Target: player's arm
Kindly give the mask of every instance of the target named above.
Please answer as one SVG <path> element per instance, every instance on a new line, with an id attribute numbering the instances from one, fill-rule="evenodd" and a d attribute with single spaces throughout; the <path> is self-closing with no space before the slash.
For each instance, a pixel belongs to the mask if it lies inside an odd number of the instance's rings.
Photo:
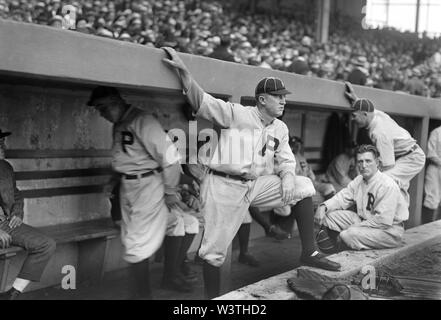
<path id="1" fill-rule="evenodd" d="M 287 132 L 284 134 L 279 146 L 275 152 L 274 156 L 275 164 L 275 172 L 282 179 L 281 188 L 282 200 L 286 203 L 288 203 L 294 199 L 295 189 L 295 182 L 294 184 L 295 175 L 296 161 L 288 142 L 288 128 L 283 128 Z"/>
<path id="2" fill-rule="evenodd" d="M 401 197 L 400 191 L 398 187 L 394 185 L 395 186 L 380 187 L 377 194 L 379 197 L 377 200 L 377 204 L 374 209 L 373 214 L 368 217 L 368 219 L 360 223 L 356 224 L 356 226 L 365 226 L 375 228 L 382 228 L 392 226 L 398 204 L 398 201 L 405 201 L 403 197 Z M 407 205 L 402 207 L 407 208 Z"/>
<path id="3" fill-rule="evenodd" d="M 194 79 L 187 67 L 174 49 L 167 47 L 163 48 L 169 58 L 163 58 L 163 62 L 175 70 L 182 84 L 183 92 L 186 96 L 192 108 L 194 115 L 205 119 L 223 128 L 229 128 L 233 117 L 233 105 L 220 99 L 217 99 L 204 91 Z"/>
<path id="4" fill-rule="evenodd" d="M 23 221 L 24 213 L 24 201 L 22 195 L 20 191 L 15 185 L 15 180 L 14 182 L 14 204 L 12 205 L 11 212 L 11 218 L 9 224 L 9 228 L 13 229 L 21 225 Z"/>
<path id="5" fill-rule="evenodd" d="M 180 163 L 181 159 L 180 154 L 170 138 L 156 119 L 149 117 L 140 117 L 134 121 L 133 128 L 141 142 L 147 151 L 163 170 L 162 175 L 163 175 L 165 195 L 165 201 L 168 207 L 171 208 L 177 206 L 184 210 L 189 209 L 181 200 L 178 194 L 178 186 L 181 174 L 181 167 Z"/>
<path id="6" fill-rule="evenodd" d="M 386 134 L 382 133 L 375 135 L 374 140 L 375 145 L 379 151 L 381 163 L 381 169 L 383 172 L 387 170 L 392 168 L 395 164 L 395 158 L 394 147 L 392 139 L 387 136 Z"/>
<path id="7" fill-rule="evenodd" d="M 427 154 L 427 158 L 428 162 L 436 166 L 441 167 L 441 159 L 438 155 L 436 151 L 437 150 L 437 146 L 440 142 L 441 137 L 439 137 L 438 131 L 432 131 L 429 137 L 428 141 Z"/>
<path id="8" fill-rule="evenodd" d="M 324 204 L 327 208 L 326 212 L 338 210 L 343 210 L 347 209 L 352 206 L 355 202 L 356 186 L 361 176 L 360 176 L 350 182 L 349 184 L 330 199 L 324 202 Z"/>

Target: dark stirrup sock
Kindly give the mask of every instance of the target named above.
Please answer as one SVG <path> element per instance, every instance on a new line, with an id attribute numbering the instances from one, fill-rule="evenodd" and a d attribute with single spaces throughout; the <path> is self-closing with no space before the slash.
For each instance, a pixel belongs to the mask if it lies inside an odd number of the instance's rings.
<path id="1" fill-rule="evenodd" d="M 292 207 L 292 213 L 295 218 L 297 223 L 302 246 L 302 255 L 310 255 L 318 249 L 315 242 L 314 231 L 314 216 L 312 199 L 311 197 L 307 197 L 298 202 L 297 204 Z"/>
<path id="2" fill-rule="evenodd" d="M 180 256 L 180 252 L 182 244 L 183 236 L 166 236 L 164 240 L 164 267 L 163 280 L 172 278 L 177 275 L 179 270 L 180 264 L 178 264 Z"/>
<path id="3" fill-rule="evenodd" d="M 203 269 L 204 284 L 205 290 L 205 295 L 206 299 L 212 299 L 219 296 L 220 294 L 220 268 L 218 267 L 213 266 L 207 262 L 205 261 L 204 260 Z"/>
<path id="4" fill-rule="evenodd" d="M 136 299 L 141 298 L 152 299 L 152 293 L 150 281 L 149 264 L 149 259 L 145 259 L 137 263 L 131 263 L 130 273 L 131 291 L 131 296 Z"/>
<path id="5" fill-rule="evenodd" d="M 179 253 L 178 262 L 178 266 L 182 266 L 183 263 L 186 257 L 187 253 L 194 239 L 195 235 L 196 234 L 190 234 L 186 233 L 182 240 L 181 247 Z"/>
<path id="6" fill-rule="evenodd" d="M 267 234 L 270 232 L 271 223 L 269 218 L 270 214 L 270 212 L 268 211 L 262 212 L 258 209 L 250 207 L 249 210 L 251 217 L 264 229 Z"/>
<path id="7" fill-rule="evenodd" d="M 248 251 L 249 238 L 250 234 L 250 229 L 251 223 L 243 223 L 240 227 L 238 231 L 239 244 L 240 250 L 240 255 L 243 255 L 247 253 Z"/>

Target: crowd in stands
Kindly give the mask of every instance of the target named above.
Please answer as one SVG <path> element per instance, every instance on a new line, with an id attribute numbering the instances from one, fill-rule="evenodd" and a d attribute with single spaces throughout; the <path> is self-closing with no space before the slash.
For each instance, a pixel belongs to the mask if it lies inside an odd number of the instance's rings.
<path id="1" fill-rule="evenodd" d="M 79 0 L 73 1 L 47 0 L 0 0 L 0 18 L 24 22 L 48 25 L 59 28 L 65 27 L 63 20 L 69 14 L 61 9 L 67 4 L 73 5 L 76 11 L 75 30 L 79 32 L 136 43 L 153 47 L 170 46 L 181 52 L 215 57 L 236 62 L 335 80 L 349 80 L 353 83 L 436 98 L 441 97 L 441 40 L 419 37 L 412 33 L 404 33 L 391 29 L 362 30 L 360 23 L 343 16 L 333 16 L 328 44 L 318 43 L 313 37 L 315 30 L 313 14 L 295 16 L 275 15 L 261 13 L 253 14 L 249 11 L 241 12 L 232 7 L 231 2 L 191 0 L 168 0 L 164 1 L 144 0 Z"/>

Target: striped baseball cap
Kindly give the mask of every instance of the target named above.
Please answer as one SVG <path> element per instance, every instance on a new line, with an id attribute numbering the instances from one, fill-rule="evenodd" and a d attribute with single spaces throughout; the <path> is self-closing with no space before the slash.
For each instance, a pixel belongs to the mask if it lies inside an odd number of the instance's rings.
<path id="1" fill-rule="evenodd" d="M 281 94 L 290 94 L 291 92 L 286 89 L 284 84 L 282 80 L 278 78 L 274 77 L 266 77 L 262 79 L 261 79 L 257 85 L 255 91 L 255 95 L 261 94 L 264 93 L 276 95 Z"/>
<path id="2" fill-rule="evenodd" d="M 369 99 L 361 98 L 359 99 L 357 99 L 352 105 L 352 109 L 356 110 L 355 111 L 374 112 L 374 108 L 375 109 L 373 104 Z"/>

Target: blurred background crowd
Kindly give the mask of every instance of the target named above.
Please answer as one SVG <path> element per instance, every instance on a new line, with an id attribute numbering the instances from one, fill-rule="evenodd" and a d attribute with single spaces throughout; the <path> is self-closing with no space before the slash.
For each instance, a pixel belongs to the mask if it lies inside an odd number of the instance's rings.
<path id="1" fill-rule="evenodd" d="M 0 0 L 0 18 L 46 25 L 63 29 L 63 18 L 70 14 L 62 9 L 64 5 L 73 5 L 76 10 L 75 31 L 155 47 L 170 46 L 181 52 L 207 56 L 224 60 L 335 80 L 348 80 L 356 84 L 436 98 L 441 97 L 441 40 L 388 29 L 363 30 L 360 21 L 353 21 L 349 17 L 336 14 L 331 17 L 329 40 L 325 45 L 314 41 L 315 25 L 313 7 L 300 7 L 288 12 L 280 9 L 276 0 L 270 11 L 256 10 L 256 0 L 217 1 L 185 0 L 83 0 L 71 1 L 49 0 Z"/>

